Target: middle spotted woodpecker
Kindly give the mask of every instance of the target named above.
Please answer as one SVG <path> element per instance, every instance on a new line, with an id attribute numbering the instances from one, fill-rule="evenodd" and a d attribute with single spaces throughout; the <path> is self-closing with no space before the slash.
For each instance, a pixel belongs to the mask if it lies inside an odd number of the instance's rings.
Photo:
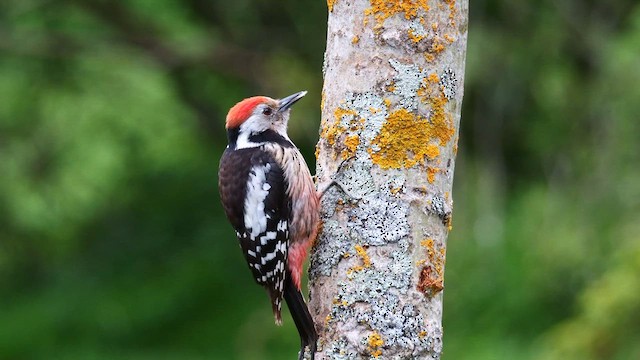
<path id="1" fill-rule="evenodd" d="M 219 190 L 225 212 L 235 231 L 246 260 L 256 282 L 266 288 L 270 296 L 275 321 L 278 325 L 282 323 L 281 310 L 283 296 L 301 337 L 301 348 L 298 359 L 303 359 L 307 345 L 313 360 L 316 349 L 317 335 L 312 318 L 300 290 L 303 265 L 309 248 L 317 235 L 320 212 L 319 199 L 309 170 L 300 152 L 287 135 L 287 127 L 291 106 L 305 95 L 306 90 L 281 99 L 258 96 L 244 99 L 229 110 L 226 120 L 228 145 L 221 158 L 219 170 Z"/>

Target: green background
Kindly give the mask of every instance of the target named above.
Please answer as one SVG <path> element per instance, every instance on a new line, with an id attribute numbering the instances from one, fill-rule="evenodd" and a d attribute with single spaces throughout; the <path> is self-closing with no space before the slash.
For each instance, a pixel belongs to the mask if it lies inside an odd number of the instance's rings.
<path id="1" fill-rule="evenodd" d="M 227 109 L 240 99 L 257 94 L 281 97 L 306 88 L 310 94 L 295 107 L 289 133 L 313 165 L 313 149 L 318 137 L 321 72 L 326 32 L 326 5 L 323 1 L 97 0 L 10 0 L 0 2 L 0 359 L 293 359 L 298 349 L 298 336 L 288 316 L 282 328 L 274 326 L 266 294 L 252 281 L 229 225 L 224 220 L 217 193 L 217 163 L 226 142 L 223 124 Z M 444 359 L 640 359 L 640 5 L 635 1 L 543 1 L 471 0 L 465 96 L 454 192 L 454 227 L 449 239 L 446 270 Z"/>

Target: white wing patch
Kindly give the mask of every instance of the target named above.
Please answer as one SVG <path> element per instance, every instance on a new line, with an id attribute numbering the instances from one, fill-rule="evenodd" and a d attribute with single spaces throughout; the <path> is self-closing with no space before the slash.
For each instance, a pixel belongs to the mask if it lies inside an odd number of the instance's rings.
<path id="1" fill-rule="evenodd" d="M 277 232 L 273 231 L 267 231 L 265 235 L 260 238 L 261 245 L 265 245 L 271 240 L 275 240 L 277 235 Z"/>
<path id="2" fill-rule="evenodd" d="M 265 212 L 265 200 L 269 192 L 270 186 L 266 182 L 266 176 L 271 169 L 271 164 L 267 164 L 253 167 L 249 174 L 249 178 L 247 182 L 247 187 L 246 198 L 244 206 L 244 223 L 246 231 L 250 231 L 249 236 L 253 242 L 258 235 L 266 231 L 267 223 L 267 215 Z"/>

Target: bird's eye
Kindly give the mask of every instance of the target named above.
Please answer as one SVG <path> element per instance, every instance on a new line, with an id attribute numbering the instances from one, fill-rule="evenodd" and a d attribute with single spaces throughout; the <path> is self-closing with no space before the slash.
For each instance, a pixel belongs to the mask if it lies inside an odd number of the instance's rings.
<path id="1" fill-rule="evenodd" d="M 267 107 L 262 110 L 262 112 L 263 114 L 268 116 L 272 114 L 272 109 L 269 107 Z"/>

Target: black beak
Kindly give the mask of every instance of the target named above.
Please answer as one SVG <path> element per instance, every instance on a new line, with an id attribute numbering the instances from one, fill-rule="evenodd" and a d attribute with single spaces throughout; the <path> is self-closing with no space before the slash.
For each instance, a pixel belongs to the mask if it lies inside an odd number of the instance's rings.
<path id="1" fill-rule="evenodd" d="M 278 102 L 278 112 L 282 112 L 285 111 L 290 108 L 293 104 L 299 100 L 307 94 L 307 91 L 301 91 L 281 99 Z"/>

